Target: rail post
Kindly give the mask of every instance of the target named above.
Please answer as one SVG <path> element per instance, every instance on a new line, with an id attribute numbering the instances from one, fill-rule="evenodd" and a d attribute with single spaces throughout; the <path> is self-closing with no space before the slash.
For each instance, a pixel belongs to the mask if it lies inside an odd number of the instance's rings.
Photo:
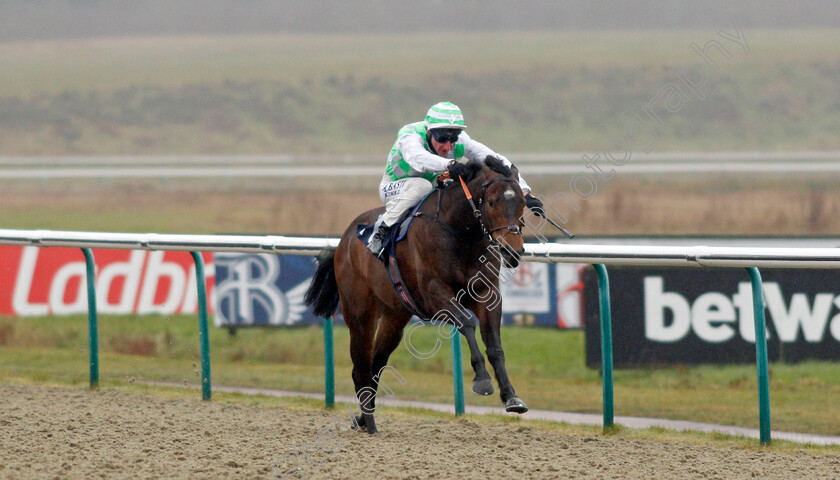
<path id="1" fill-rule="evenodd" d="M 190 252 L 195 264 L 198 302 L 200 346 L 201 368 L 202 394 L 202 400 L 211 400 L 211 389 L 210 366 L 209 341 L 206 287 L 206 282 L 204 270 L 204 262 L 200 252 L 195 252 Z"/>
<path id="2" fill-rule="evenodd" d="M 90 389 L 97 389 L 99 384 L 98 336 L 97 315 L 97 308 L 95 286 L 95 264 L 92 252 L 89 248 L 81 248 L 85 258 L 86 270 L 87 301 L 88 305 L 89 349 Z"/>
<path id="3" fill-rule="evenodd" d="M 464 385 L 461 346 L 461 339 L 458 330 L 453 326 L 454 333 L 451 338 L 452 363 L 453 373 L 454 400 L 455 406 L 455 415 L 458 416 L 465 414 L 465 408 Z"/>
<path id="4" fill-rule="evenodd" d="M 771 434 L 769 388 L 767 344 L 766 340 L 765 309 L 762 282 L 759 270 L 755 267 L 746 267 L 751 279 L 753 301 L 756 345 L 756 357 L 758 388 L 760 424 L 760 442 L 768 446 L 771 442 Z"/>
<path id="5" fill-rule="evenodd" d="M 324 344 L 325 382 L 325 406 L 328 410 L 334 408 L 335 402 L 335 384 L 334 361 L 334 338 L 333 319 L 330 317 L 322 317 Z"/>
<path id="6" fill-rule="evenodd" d="M 603 389 L 603 426 L 605 430 L 613 427 L 614 423 L 613 365 L 612 354 L 611 313 L 608 275 L 606 267 L 602 264 L 593 264 L 598 276 L 600 300 L 601 338 L 602 375 Z"/>

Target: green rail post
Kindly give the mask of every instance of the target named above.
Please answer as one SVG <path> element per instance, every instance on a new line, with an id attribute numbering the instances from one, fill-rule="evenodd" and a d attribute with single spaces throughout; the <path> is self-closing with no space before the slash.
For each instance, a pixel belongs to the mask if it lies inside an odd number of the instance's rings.
<path id="1" fill-rule="evenodd" d="M 612 353 L 611 314 L 609 284 L 607 271 L 605 266 L 601 264 L 594 264 L 593 266 L 597 272 L 599 284 L 600 302 L 601 337 L 602 370 L 603 392 L 603 425 L 605 430 L 614 426 L 613 364 Z"/>
<path id="2" fill-rule="evenodd" d="M 99 382 L 98 341 L 97 312 L 95 285 L 95 264 L 92 252 L 89 248 L 81 248 L 85 258 L 86 268 L 87 301 L 88 305 L 89 337 L 90 389 L 97 389 Z"/>
<path id="3" fill-rule="evenodd" d="M 334 339 L 333 318 L 322 317 L 324 344 L 325 387 L 325 406 L 328 410 L 334 408 L 335 402 L 335 384 L 334 361 Z"/>
<path id="4" fill-rule="evenodd" d="M 451 338 L 452 363 L 453 373 L 454 400 L 455 406 L 455 415 L 458 416 L 465 414 L 465 406 L 464 385 L 461 346 L 461 338 L 458 330 L 453 326 L 454 335 Z"/>
<path id="5" fill-rule="evenodd" d="M 195 263 L 198 300 L 201 368 L 202 392 L 202 400 L 211 400 L 210 360 L 209 347 L 206 284 L 204 269 L 204 262 L 200 252 L 190 252 Z"/>
<path id="6" fill-rule="evenodd" d="M 759 403 L 760 425 L 760 442 L 768 446 L 771 442 L 770 404 L 769 397 L 768 356 L 767 351 L 764 298 L 763 294 L 762 281 L 759 270 L 754 267 L 747 267 L 751 279 L 754 314 L 756 349 L 756 357 Z"/>

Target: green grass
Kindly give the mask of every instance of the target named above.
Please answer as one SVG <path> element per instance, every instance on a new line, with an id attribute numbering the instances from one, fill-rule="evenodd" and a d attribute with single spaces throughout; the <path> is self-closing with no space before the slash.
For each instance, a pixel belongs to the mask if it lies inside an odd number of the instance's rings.
<path id="1" fill-rule="evenodd" d="M 758 408 L 755 365 L 735 365 L 626 370 L 615 371 L 615 414 L 690 420 L 758 428 Z M 212 384 L 314 392 L 323 392 L 324 372 L 321 328 L 267 329 L 241 329 L 232 338 L 225 329 L 210 328 Z M 597 413 L 602 409 L 602 387 L 599 370 L 587 369 L 583 361 L 583 334 L 579 331 L 506 327 L 503 331 L 508 370 L 517 391 L 532 408 Z M 104 386 L 142 381 L 165 381 L 189 384 L 200 384 L 197 321 L 194 317 L 101 317 L 100 322 L 100 382 Z M 64 318 L 3 319 L 0 323 L 0 365 L 1 377 L 85 384 L 89 374 L 86 317 L 73 316 Z M 772 364 L 770 368 L 771 417 L 773 430 L 840 435 L 840 365 L 827 362 L 810 362 L 794 365 Z M 451 360 L 446 342 L 437 354 L 425 361 L 413 357 L 402 344 L 388 362 L 406 379 L 404 385 L 393 379 L 388 384 L 399 398 L 450 403 L 452 399 Z M 353 395 L 348 330 L 338 327 L 335 332 L 336 393 Z M 411 339 L 417 350 L 430 350 L 438 336 L 435 328 L 419 328 Z M 498 396 L 480 397 L 467 393 L 469 405 L 501 406 Z M 472 378 L 464 344 L 465 381 L 468 389 Z"/>

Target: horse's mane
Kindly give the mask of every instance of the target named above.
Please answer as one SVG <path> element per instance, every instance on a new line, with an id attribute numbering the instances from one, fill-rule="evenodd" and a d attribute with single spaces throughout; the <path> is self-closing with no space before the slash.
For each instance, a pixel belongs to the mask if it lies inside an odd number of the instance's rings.
<path id="1" fill-rule="evenodd" d="M 472 160 L 466 164 L 469 169 L 469 172 L 464 179 L 464 180 L 468 182 L 474 179 L 482 170 L 485 167 L 495 172 L 503 175 L 507 177 L 512 177 L 513 175 L 511 168 L 505 165 L 501 159 L 496 156 L 490 155 L 485 158 L 483 163 L 477 160 Z"/>

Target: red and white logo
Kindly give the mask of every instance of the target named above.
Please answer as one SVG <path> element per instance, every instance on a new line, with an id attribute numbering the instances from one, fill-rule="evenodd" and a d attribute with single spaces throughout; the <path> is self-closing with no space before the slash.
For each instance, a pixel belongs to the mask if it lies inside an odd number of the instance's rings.
<path id="1" fill-rule="evenodd" d="M 193 313 L 197 311 L 197 287 L 195 270 L 192 258 L 188 252 L 137 251 L 93 249 L 96 267 L 97 312 L 105 314 L 155 313 L 160 314 Z M 0 315 L 34 316 L 57 314 L 75 314 L 87 312 L 86 267 L 81 249 L 0 246 Z M 208 308 L 212 310 L 212 293 L 214 270 L 211 253 L 202 253 L 206 265 L 205 274 L 208 291 Z"/>

